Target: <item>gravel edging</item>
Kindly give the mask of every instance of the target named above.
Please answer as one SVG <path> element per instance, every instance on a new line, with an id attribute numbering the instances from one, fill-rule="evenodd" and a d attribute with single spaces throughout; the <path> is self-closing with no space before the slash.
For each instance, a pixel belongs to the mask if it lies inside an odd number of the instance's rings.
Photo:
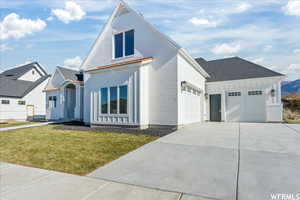
<path id="1" fill-rule="evenodd" d="M 123 133 L 130 134 L 140 135 L 139 134 L 145 135 L 162 137 L 167 135 L 177 130 L 174 128 L 150 128 L 142 130 L 140 129 L 134 128 L 130 128 L 110 127 L 93 127 L 82 125 L 60 125 L 62 126 L 58 126 L 54 127 L 54 129 L 61 130 L 68 130 L 85 131 L 104 132 L 118 133 L 121 134 Z"/>

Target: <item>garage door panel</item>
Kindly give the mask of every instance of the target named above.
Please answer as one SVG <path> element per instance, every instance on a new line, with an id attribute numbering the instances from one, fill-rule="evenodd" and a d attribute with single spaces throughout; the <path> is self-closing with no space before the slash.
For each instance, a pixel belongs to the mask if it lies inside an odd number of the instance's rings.
<path id="1" fill-rule="evenodd" d="M 228 92 L 226 96 L 226 119 L 227 121 L 238 122 L 265 122 L 266 120 L 266 105 L 265 95 L 263 91 L 257 90 L 253 91 L 237 92 Z"/>
<path id="2" fill-rule="evenodd" d="M 245 121 L 250 122 L 264 122 L 266 119 L 266 115 L 265 96 L 264 94 L 258 95 L 248 95 L 247 93 L 247 96 L 245 106 Z"/>
<path id="3" fill-rule="evenodd" d="M 201 96 L 196 94 L 192 91 L 184 91 L 182 95 L 182 108 L 181 112 L 183 117 L 182 118 L 182 122 L 180 123 L 186 124 L 190 123 L 199 122 L 201 121 Z"/>
<path id="4" fill-rule="evenodd" d="M 227 95 L 227 99 L 226 112 L 227 121 L 238 122 L 236 121 L 241 121 L 242 103 L 242 96 L 231 96 Z"/>

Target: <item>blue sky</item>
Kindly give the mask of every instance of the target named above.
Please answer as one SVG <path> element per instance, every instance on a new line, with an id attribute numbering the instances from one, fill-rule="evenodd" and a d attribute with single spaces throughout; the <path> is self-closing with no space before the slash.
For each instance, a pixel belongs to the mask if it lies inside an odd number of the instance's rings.
<path id="1" fill-rule="evenodd" d="M 300 78 L 300 0 L 187 0 L 127 0 L 126 3 L 140 13 L 158 29 L 172 38 L 195 57 L 203 57 L 208 60 L 234 56 L 239 56 L 283 73 L 287 74 L 290 80 Z M 1 0 L 0 8 L 1 12 L 0 23 L 0 55 L 1 62 L 0 71 L 21 64 L 31 61 L 39 61 L 51 74 L 56 66 L 78 67 L 87 54 L 97 36 L 114 8 L 118 4 L 118 0 L 75 0 L 71 1 L 57 0 L 33 0 L 29 1 L 23 0 Z"/>

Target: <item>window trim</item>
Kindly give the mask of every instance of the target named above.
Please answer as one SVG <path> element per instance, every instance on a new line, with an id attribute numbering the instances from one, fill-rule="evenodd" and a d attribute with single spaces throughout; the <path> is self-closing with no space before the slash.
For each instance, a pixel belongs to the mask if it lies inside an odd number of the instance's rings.
<path id="1" fill-rule="evenodd" d="M 111 116 L 109 117 L 117 116 L 128 117 L 129 115 L 129 109 L 130 111 L 129 102 L 129 88 L 128 84 L 119 84 L 121 85 L 116 85 L 112 86 L 102 87 L 99 89 L 98 102 L 99 106 L 98 107 L 98 111 L 99 115 L 104 116 Z M 127 113 L 120 113 L 119 103 L 120 99 L 120 89 L 118 89 L 122 86 L 127 86 Z M 110 88 L 113 87 L 117 87 L 117 113 L 110 113 Z M 107 88 L 108 94 L 107 92 L 108 98 L 108 105 L 107 103 L 108 109 L 108 113 L 102 113 L 101 106 L 101 89 L 103 88 Z"/>
<path id="2" fill-rule="evenodd" d="M 133 28 L 128 28 L 130 29 L 126 29 L 121 31 L 117 31 L 113 32 L 112 37 L 112 60 L 120 60 L 132 57 L 134 57 L 135 53 L 135 49 L 133 46 L 133 54 L 131 55 L 125 56 L 125 48 L 126 50 L 125 43 L 126 43 L 125 40 L 125 32 L 127 32 L 133 30 L 134 32 L 134 45 L 135 43 L 135 29 Z M 123 47 L 122 51 L 123 55 L 124 56 L 116 58 L 115 55 L 115 35 L 119 34 L 122 33 L 123 43 Z"/>

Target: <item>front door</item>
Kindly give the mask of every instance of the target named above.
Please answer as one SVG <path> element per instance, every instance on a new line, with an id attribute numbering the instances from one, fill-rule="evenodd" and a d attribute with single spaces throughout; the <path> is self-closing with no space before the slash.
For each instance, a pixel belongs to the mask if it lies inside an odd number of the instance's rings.
<path id="1" fill-rule="evenodd" d="M 27 116 L 27 120 L 33 120 L 34 118 L 34 105 L 27 105 L 26 110 Z"/>
<path id="2" fill-rule="evenodd" d="M 221 121 L 221 94 L 213 94 L 215 95 L 210 95 L 210 121 Z"/>

